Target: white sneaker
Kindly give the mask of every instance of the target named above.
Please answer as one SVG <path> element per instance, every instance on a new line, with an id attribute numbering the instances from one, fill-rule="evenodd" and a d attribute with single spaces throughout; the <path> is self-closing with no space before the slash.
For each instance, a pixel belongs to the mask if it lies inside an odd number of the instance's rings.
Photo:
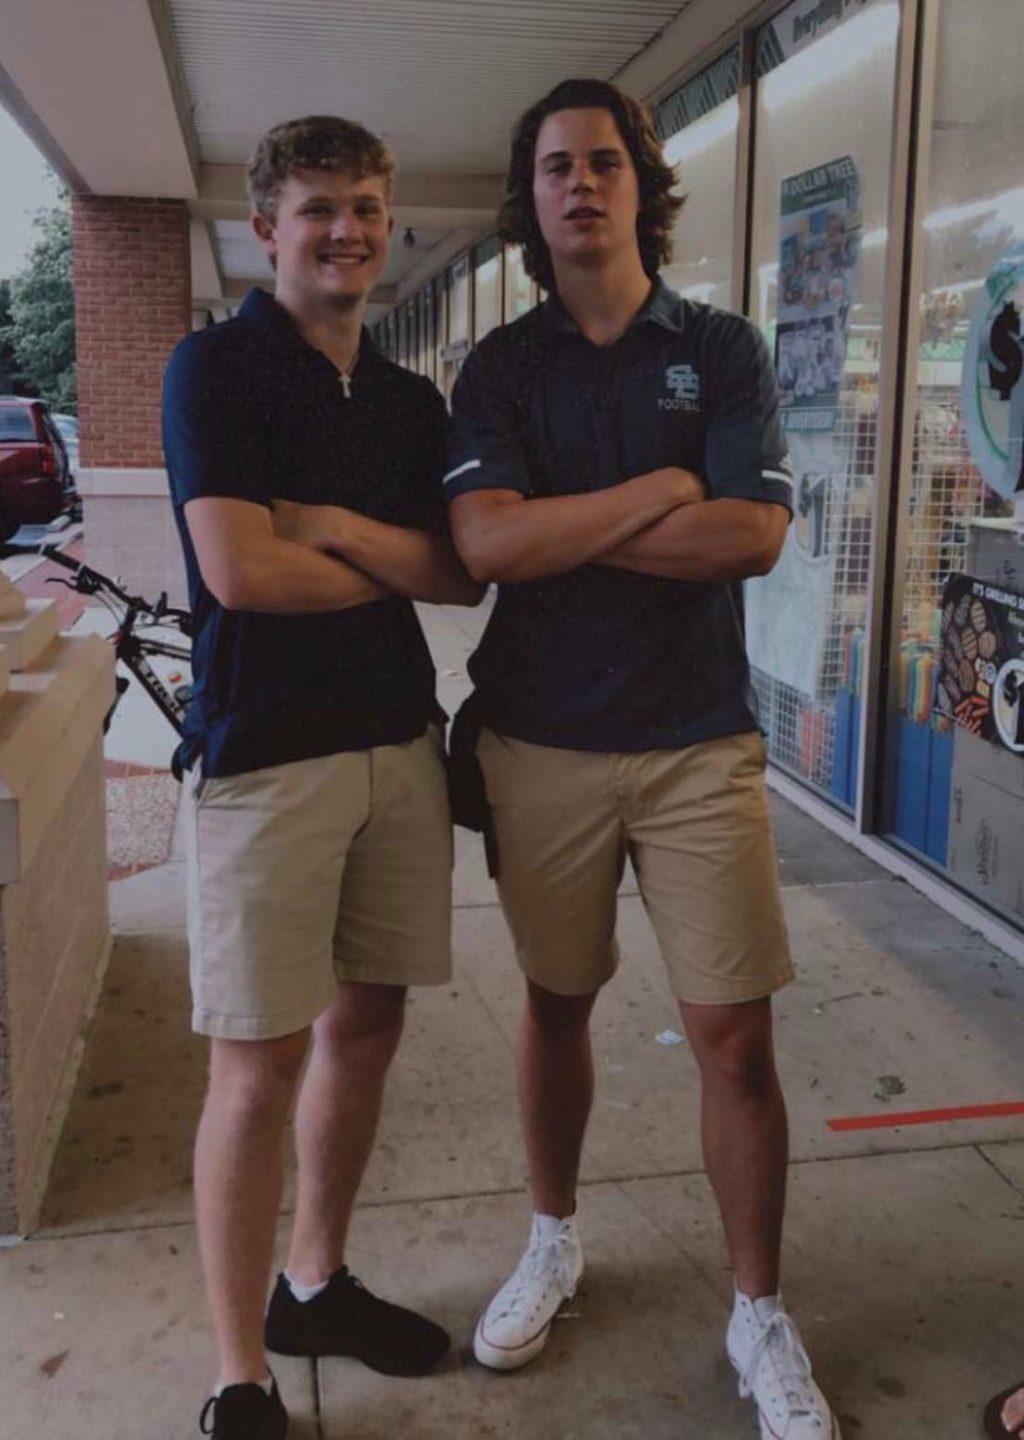
<path id="1" fill-rule="evenodd" d="M 730 1359 L 740 1377 L 739 1392 L 742 1398 L 752 1397 L 758 1406 L 761 1440 L 841 1440 L 839 1425 L 826 1398 L 812 1378 L 809 1358 L 793 1321 L 783 1307 L 781 1295 L 773 1312 L 762 1321 L 752 1301 L 738 1291 L 725 1345 Z"/>
<path id="2" fill-rule="evenodd" d="M 493 1369 L 512 1370 L 525 1365 L 544 1348 L 553 1321 L 562 1305 L 574 1296 L 585 1267 L 574 1216 L 563 1220 L 535 1214 L 528 1247 L 515 1271 L 493 1298 L 477 1325 L 474 1340 L 474 1354 L 480 1363 Z"/>

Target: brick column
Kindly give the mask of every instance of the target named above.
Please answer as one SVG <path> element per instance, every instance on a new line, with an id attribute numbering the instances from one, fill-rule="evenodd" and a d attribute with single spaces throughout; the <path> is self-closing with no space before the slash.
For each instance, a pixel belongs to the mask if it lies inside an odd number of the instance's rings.
<path id="1" fill-rule="evenodd" d="M 160 399 L 163 370 L 172 347 L 191 329 L 191 279 L 188 208 L 185 201 L 121 197 L 75 197 L 73 201 L 74 276 L 79 410 L 81 421 L 81 488 L 85 507 L 87 559 L 99 568 L 120 574 L 145 593 L 168 589 L 179 602 L 184 597 L 181 563 L 169 507 L 160 436 Z"/>

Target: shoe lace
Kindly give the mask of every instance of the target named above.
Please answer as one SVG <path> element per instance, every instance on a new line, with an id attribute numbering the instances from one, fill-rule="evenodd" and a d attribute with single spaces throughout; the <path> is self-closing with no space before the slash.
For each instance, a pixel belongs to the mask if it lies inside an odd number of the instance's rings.
<path id="1" fill-rule="evenodd" d="M 814 1407 L 810 1388 L 811 1368 L 809 1357 L 794 1323 L 786 1311 L 780 1307 L 770 1317 L 754 1344 L 740 1379 L 740 1396 L 745 1399 L 752 1395 L 755 1377 L 762 1362 L 767 1358 L 772 1365 L 787 1402 L 791 1414 L 810 1413 Z"/>
<path id="2" fill-rule="evenodd" d="M 570 1273 L 570 1262 L 567 1239 L 562 1236 L 557 1236 L 548 1242 L 531 1246 L 523 1257 L 516 1271 L 515 1284 L 502 1311 L 506 1315 L 516 1310 L 525 1300 L 529 1289 L 534 1282 L 550 1279 L 553 1270 L 557 1272 L 567 1289 Z"/>

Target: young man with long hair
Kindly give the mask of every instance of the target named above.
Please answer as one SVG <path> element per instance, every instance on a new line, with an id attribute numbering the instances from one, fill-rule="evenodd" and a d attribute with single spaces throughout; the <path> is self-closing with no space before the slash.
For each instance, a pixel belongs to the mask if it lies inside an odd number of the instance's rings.
<path id="1" fill-rule="evenodd" d="M 737 1286 L 725 1343 L 745 1394 L 756 1399 L 764 1440 L 838 1440 L 838 1427 L 779 1293 L 779 1257 L 787 1160 L 787 1117 L 774 1063 L 770 996 L 792 976 L 764 783 L 765 751 L 751 706 L 738 583 L 772 569 L 783 544 L 792 509 L 792 486 L 766 345 L 745 318 L 676 297 L 658 277 L 681 202 L 646 110 L 606 82 L 564 81 L 523 116 L 514 132 L 502 235 L 522 246 L 527 269 L 550 295 L 534 312 L 489 335 L 467 361 L 453 395 L 453 444 L 446 481 L 454 539 L 471 574 L 499 585 L 497 604 L 469 671 L 476 687 L 468 708 L 489 803 L 500 895 L 528 987 L 519 1061 L 520 1096 L 535 1213 L 526 1254 L 486 1309 L 474 1335 L 477 1359 L 498 1369 L 516 1369 L 541 1351 L 556 1313 L 581 1280 L 584 1259 L 575 1216 L 580 1155 L 593 1092 L 589 1020 L 598 991 L 614 972 L 616 889 L 629 854 L 701 1075 L 704 1155 L 724 1224 Z"/>
<path id="2" fill-rule="evenodd" d="M 368 298 L 387 263 L 392 159 L 380 140 L 346 119 L 313 117 L 277 126 L 261 139 L 249 169 L 253 230 L 275 270 L 274 297 L 253 289 L 236 318 L 188 336 L 169 361 L 164 398 L 165 450 L 194 613 L 194 693 L 179 761 L 187 772 L 190 939 L 194 1029 L 211 1038 L 209 1087 L 196 1143 L 195 1184 L 199 1237 L 219 1356 L 219 1378 L 200 1425 L 219 1440 L 281 1440 L 287 1415 L 266 1365 L 265 1348 L 291 1355 L 352 1355 L 383 1373 L 412 1374 L 430 1370 L 449 1346 L 440 1326 L 370 1294 L 344 1265 L 347 1226 L 375 1134 L 387 1071 L 401 1034 L 407 985 L 445 983 L 450 973 L 451 837 L 433 667 L 411 600 L 475 604 L 481 588 L 468 578 L 447 539 L 441 485 L 447 416 L 434 386 L 382 358 L 362 325 Z M 296 1091 L 297 1196 L 288 1260 L 263 1318 L 281 1193 L 283 1132 Z"/>

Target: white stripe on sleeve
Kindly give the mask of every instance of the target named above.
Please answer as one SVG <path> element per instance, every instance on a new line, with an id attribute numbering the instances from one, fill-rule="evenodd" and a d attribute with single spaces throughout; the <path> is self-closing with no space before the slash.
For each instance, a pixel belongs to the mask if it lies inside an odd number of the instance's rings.
<path id="1" fill-rule="evenodd" d="M 794 483 L 791 474 L 777 470 L 766 470 L 762 472 L 762 478 L 778 480 L 787 484 L 792 488 Z"/>
<path id="2" fill-rule="evenodd" d="M 443 478 L 443 484 L 447 484 L 464 473 L 474 469 L 481 468 L 482 461 L 478 458 L 466 462 L 447 473 Z"/>

